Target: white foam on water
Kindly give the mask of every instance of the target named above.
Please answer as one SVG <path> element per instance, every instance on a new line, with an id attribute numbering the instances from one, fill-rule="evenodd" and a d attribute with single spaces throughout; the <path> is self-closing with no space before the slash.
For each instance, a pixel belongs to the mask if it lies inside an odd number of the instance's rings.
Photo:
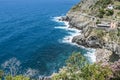
<path id="1" fill-rule="evenodd" d="M 59 22 L 64 22 L 59 20 L 64 16 L 57 16 L 59 17 L 54 17 L 53 16 L 52 21 Z"/>
<path id="2" fill-rule="evenodd" d="M 90 60 L 90 64 L 91 63 L 97 62 L 96 61 L 95 51 L 97 50 L 93 49 L 89 49 L 87 53 L 88 54 L 84 54 L 85 58 L 86 56 L 89 62 Z"/>
<path id="3" fill-rule="evenodd" d="M 81 31 L 77 29 L 73 28 L 69 28 L 69 23 L 66 21 L 60 21 L 60 20 L 62 16 L 58 16 L 60 17 L 55 17 L 54 16 L 53 21 L 61 23 L 64 23 L 64 26 L 60 26 L 54 27 L 58 29 L 63 29 L 67 31 L 69 35 L 64 37 L 63 39 L 58 40 L 59 42 L 64 43 L 65 43 L 78 46 L 79 47 L 86 49 L 88 51 L 85 55 L 84 53 L 85 58 L 86 56 L 88 60 L 92 63 L 96 62 L 96 58 L 95 54 L 94 54 L 96 50 L 95 49 L 87 48 L 86 48 L 75 43 L 72 43 L 72 40 L 74 36 L 80 35 Z"/>
<path id="4" fill-rule="evenodd" d="M 73 37 L 79 35 L 81 33 L 76 31 L 75 32 L 71 32 L 67 33 L 70 35 L 64 37 L 61 41 L 62 43 L 66 43 L 76 45 L 73 43 L 72 42 Z M 72 30 L 71 29 L 71 31 L 72 31 Z"/>
<path id="5" fill-rule="evenodd" d="M 38 74 L 40 72 L 34 69 L 28 68 L 26 72 L 23 74 L 28 77 L 32 77 Z"/>
<path id="6" fill-rule="evenodd" d="M 73 28 L 69 28 L 69 22 L 65 21 L 60 21 L 60 20 L 62 16 L 58 16 L 60 17 L 54 17 L 52 20 L 56 22 L 63 23 L 65 25 L 63 26 L 58 26 L 54 28 L 59 29 L 63 29 L 67 31 L 68 33 L 69 34 L 62 39 L 57 40 L 61 43 L 65 43 L 74 45 L 76 44 L 72 43 L 72 40 L 74 36 L 80 35 L 80 33 L 81 31 L 77 29 Z"/>

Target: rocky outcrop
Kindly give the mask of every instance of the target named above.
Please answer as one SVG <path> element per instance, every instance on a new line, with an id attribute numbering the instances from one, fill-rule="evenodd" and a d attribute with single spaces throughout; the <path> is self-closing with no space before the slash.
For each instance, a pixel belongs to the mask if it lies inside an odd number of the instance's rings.
<path id="1" fill-rule="evenodd" d="M 90 11 L 90 8 L 94 5 L 95 5 L 96 2 L 100 0 L 81 0 L 81 2 L 74 6 L 70 11 L 72 12 L 81 10 L 83 12 Z"/>
<path id="2" fill-rule="evenodd" d="M 105 30 L 101 30 L 96 28 L 92 28 L 90 29 L 89 27 L 89 29 L 85 31 L 83 30 L 81 35 L 80 35 L 73 37 L 72 43 L 73 42 L 74 43 L 78 43 L 76 44 L 91 48 L 97 48 L 106 49 L 112 51 L 114 53 L 119 55 L 120 57 L 120 46 L 118 41 L 117 43 L 117 39 L 118 38 L 120 37 L 116 35 L 118 34 L 113 33 L 112 35 L 110 31 L 109 33 L 109 31 L 104 29 Z M 116 36 L 118 37 L 116 38 L 113 39 L 111 36 L 111 35 Z M 114 31 L 117 32 L 117 31 L 118 30 Z"/>
<path id="3" fill-rule="evenodd" d="M 93 48 L 102 48 L 103 43 L 102 42 L 97 36 L 91 36 L 86 39 L 86 38 L 81 35 L 77 36 L 73 37 L 73 38 L 72 42 L 75 43 L 80 44 L 78 45 L 82 45 L 86 47 Z"/>
<path id="4" fill-rule="evenodd" d="M 102 60 L 103 61 L 105 62 L 106 61 L 104 60 L 109 61 L 110 56 L 109 58 L 109 56 L 113 54 L 111 53 L 118 54 L 116 55 L 120 56 L 120 37 L 118 35 L 118 31 L 119 33 L 118 29 L 111 30 L 111 29 L 106 28 L 102 28 L 92 27 L 90 26 L 92 21 L 91 19 L 90 21 L 91 18 L 85 16 L 79 15 L 78 15 L 77 11 L 76 13 L 68 13 L 66 17 L 62 17 L 64 18 L 61 20 L 66 21 L 68 21 L 70 26 L 70 28 L 76 28 L 80 30 L 81 30 L 81 34 L 78 35 L 73 37 L 72 42 L 74 43 L 78 43 L 76 44 L 81 45 L 89 48 L 93 48 L 97 49 L 95 54 L 96 54 L 97 59 L 96 57 L 97 62 Z"/>
<path id="5" fill-rule="evenodd" d="M 76 28 L 82 31 L 81 34 L 74 37 L 73 37 L 72 41 L 73 43 L 77 43 L 79 45 L 85 46 L 85 47 L 98 49 L 96 55 L 98 60 L 97 61 L 103 60 L 104 61 L 107 60 L 108 62 L 108 56 L 106 56 L 108 54 L 106 53 L 110 53 L 109 56 L 110 56 L 111 52 L 117 54 L 119 57 L 120 55 L 120 37 L 118 35 L 118 31 L 119 33 L 118 29 L 116 29 L 112 30 L 107 28 L 103 28 L 91 27 L 92 20 L 91 18 L 87 16 L 83 16 L 78 13 L 80 12 L 71 12 L 73 13 L 68 13 L 66 18 L 65 16 L 62 20 L 68 21 L 70 25 L 70 28 Z M 104 57 L 104 59 L 101 57 L 104 56 L 105 56 L 107 57 L 106 58 Z M 100 52 L 102 51 L 102 53 L 98 53 Z M 101 54 L 102 56 L 100 56 Z"/>
<path id="6" fill-rule="evenodd" d="M 105 63 L 109 62 L 110 58 L 111 54 L 112 56 L 112 51 L 110 51 L 106 49 L 96 49 L 95 55 L 97 58 L 96 57 L 96 62 L 100 62 L 101 61 Z"/>
<path id="7" fill-rule="evenodd" d="M 89 17 L 85 14 L 83 14 L 79 11 L 75 12 L 68 12 L 67 17 L 69 18 L 68 22 L 69 20 L 70 28 L 76 28 L 81 30 L 89 24 L 90 26 L 91 21 L 91 17 Z"/>
<path id="8" fill-rule="evenodd" d="M 81 45 L 89 48 L 93 48 L 97 49 L 95 55 L 96 53 L 97 61 L 103 60 L 101 61 L 109 61 L 110 55 L 112 55 L 112 53 L 119 56 L 120 58 L 120 29 L 113 29 L 105 28 L 95 27 L 94 24 L 95 23 L 94 20 L 99 18 L 95 18 L 94 16 L 90 16 L 89 14 L 90 10 L 90 7 L 95 5 L 98 0 L 82 0 L 82 1 L 73 7 L 66 15 L 66 17 L 63 17 L 62 20 L 64 21 L 68 21 L 70 26 L 68 27 L 72 28 L 76 28 L 80 30 L 81 30 L 81 34 L 76 35 L 78 36 L 73 37 L 72 42 L 74 43 L 78 43 L 76 44 Z"/>
<path id="9" fill-rule="evenodd" d="M 69 21 L 70 20 L 68 16 L 61 16 L 63 17 L 59 18 L 59 21 Z"/>

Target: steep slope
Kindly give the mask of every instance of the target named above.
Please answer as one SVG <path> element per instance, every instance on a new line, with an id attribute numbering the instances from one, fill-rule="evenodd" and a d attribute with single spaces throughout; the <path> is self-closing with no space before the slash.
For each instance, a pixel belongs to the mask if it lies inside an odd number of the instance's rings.
<path id="1" fill-rule="evenodd" d="M 81 2 L 76 5 L 68 12 L 66 16 L 67 16 L 67 21 L 69 22 L 70 26 L 70 28 L 76 28 L 82 30 L 82 33 L 79 35 L 74 37 L 72 41 L 75 43 L 79 44 L 77 45 L 82 45 L 86 47 L 92 48 L 96 48 L 98 51 L 96 52 L 99 52 L 102 48 L 104 53 L 104 50 L 108 50 L 108 52 L 110 51 L 110 55 L 109 56 L 111 55 L 111 51 L 114 55 L 113 56 L 119 55 L 120 57 L 120 30 L 119 19 L 114 17 L 114 16 L 118 16 L 115 14 L 107 16 L 106 14 L 109 9 L 107 9 L 107 6 L 111 5 L 111 4 L 115 6 L 113 7 L 117 7 L 115 3 L 118 2 L 120 3 L 120 1 L 116 0 L 82 0 Z M 104 22 L 105 24 L 109 23 L 113 22 L 111 21 L 114 21 L 118 23 L 116 28 L 111 28 L 113 29 L 106 27 L 95 27 L 99 24 L 98 23 Z M 102 11 L 100 10 L 104 10 L 106 12 L 103 12 L 102 18 L 97 15 L 102 15 Z M 120 11 L 115 8 L 111 10 L 114 11 Z M 96 55 L 99 55 L 101 53 L 96 53 Z M 109 54 L 109 53 L 105 53 L 105 54 Z M 118 58 L 119 60 L 119 57 Z"/>

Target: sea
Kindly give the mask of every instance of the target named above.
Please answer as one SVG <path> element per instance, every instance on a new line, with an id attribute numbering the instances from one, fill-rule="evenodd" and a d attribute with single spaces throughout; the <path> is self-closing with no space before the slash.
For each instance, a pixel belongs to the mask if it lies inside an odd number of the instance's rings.
<path id="1" fill-rule="evenodd" d="M 14 66 L 14 65 L 17 59 L 20 63 L 20 65 L 16 66 L 19 73 L 21 72 L 25 74 L 26 73 L 44 75 L 50 75 L 55 72 L 56 72 L 65 65 L 65 62 L 72 53 L 77 52 L 87 56 L 87 58 L 91 61 L 95 61 L 94 53 L 94 49 L 88 49 L 78 45 L 71 43 L 72 37 L 77 35 L 80 34 L 80 30 L 72 29 L 68 28 L 69 24 L 66 22 L 62 22 L 58 20 L 61 16 L 65 16 L 68 11 L 69 11 L 71 7 L 78 3 L 81 0 L 0 0 L 0 69 L 6 69 L 5 65 L 3 68 L 3 65 L 9 63 L 11 60 L 11 63 L 7 65 L 10 66 Z M 11 58 L 12 59 L 14 60 L 12 62 Z"/>

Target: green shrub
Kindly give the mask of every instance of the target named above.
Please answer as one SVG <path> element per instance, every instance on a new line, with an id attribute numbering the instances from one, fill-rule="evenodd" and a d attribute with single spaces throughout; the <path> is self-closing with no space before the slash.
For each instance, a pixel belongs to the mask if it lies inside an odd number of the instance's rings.
<path id="1" fill-rule="evenodd" d="M 66 62 L 67 68 L 68 66 L 71 71 L 75 71 L 79 70 L 87 64 L 88 64 L 88 63 L 85 57 L 84 57 L 79 53 L 73 53 Z"/>
<path id="2" fill-rule="evenodd" d="M 3 77 L 4 73 L 1 69 L 0 72 L 0 79 Z"/>
<path id="3" fill-rule="evenodd" d="M 101 24 L 100 20 L 98 20 L 97 19 L 96 24 Z"/>
<path id="4" fill-rule="evenodd" d="M 118 29 L 118 34 L 116 35 L 120 37 L 120 29 Z"/>
<path id="5" fill-rule="evenodd" d="M 106 33 L 104 30 L 98 29 L 94 29 L 94 31 L 93 31 L 96 36 L 100 39 L 102 40 L 103 36 L 107 34 Z"/>
<path id="6" fill-rule="evenodd" d="M 114 13 L 114 11 L 112 10 L 106 10 L 106 15 L 108 16 L 112 16 Z"/>
<path id="7" fill-rule="evenodd" d="M 85 58 L 86 57 L 84 57 L 79 53 L 73 53 L 72 56 L 68 57 L 70 58 L 66 61 L 66 66 L 61 69 L 60 69 L 59 73 L 54 73 L 52 76 L 52 80 L 80 80 L 81 79 L 78 75 L 82 72 L 80 70 L 86 65 L 88 64 Z"/>
<path id="8" fill-rule="evenodd" d="M 100 18 L 104 18 L 103 17 L 105 13 L 105 11 L 102 7 L 102 9 L 99 9 L 99 12 L 97 16 Z"/>
<path id="9" fill-rule="evenodd" d="M 6 80 L 13 80 L 13 77 L 9 75 L 10 76 L 6 76 L 5 79 Z"/>
<path id="10" fill-rule="evenodd" d="M 105 10 L 103 8 L 99 10 L 99 13 L 104 15 L 105 14 Z"/>
<path id="11" fill-rule="evenodd" d="M 116 9 L 120 10 L 120 5 L 115 7 L 117 8 Z"/>
<path id="12" fill-rule="evenodd" d="M 101 8 L 106 8 L 107 6 L 108 5 L 114 2 L 111 1 L 113 0 L 98 0 L 96 4 L 94 5 L 97 6 L 100 8 L 103 7 Z"/>
<path id="13" fill-rule="evenodd" d="M 78 4 L 72 7 L 71 11 L 79 11 L 80 9 L 79 3 L 80 4 L 79 2 Z"/>
<path id="14" fill-rule="evenodd" d="M 73 54 L 67 61 L 66 65 L 67 63 L 67 65 L 61 69 L 60 70 L 58 73 L 54 73 L 52 76 L 52 80 L 104 80 L 108 78 L 108 76 L 112 74 L 112 72 L 110 68 L 108 67 L 110 66 L 101 66 L 100 62 L 99 64 L 88 64 L 85 58 L 79 54 Z"/>
<path id="15" fill-rule="evenodd" d="M 82 76 L 84 80 L 105 80 L 109 78 L 109 75 L 113 74 L 112 73 L 112 72 L 109 66 L 103 66 L 105 67 L 101 66 L 100 62 L 99 64 L 94 64 L 86 66 L 80 71 L 82 71 L 81 76 L 81 78 Z"/>
<path id="16" fill-rule="evenodd" d="M 103 18 L 103 14 L 100 14 L 100 12 L 97 16 L 97 17 L 102 18 Z"/>
<path id="17" fill-rule="evenodd" d="M 11 76 L 7 76 L 6 75 L 5 80 L 30 80 L 30 78 L 20 75 L 18 75 L 13 77 Z"/>
<path id="18" fill-rule="evenodd" d="M 120 12 L 118 12 L 117 15 L 120 16 Z"/>

